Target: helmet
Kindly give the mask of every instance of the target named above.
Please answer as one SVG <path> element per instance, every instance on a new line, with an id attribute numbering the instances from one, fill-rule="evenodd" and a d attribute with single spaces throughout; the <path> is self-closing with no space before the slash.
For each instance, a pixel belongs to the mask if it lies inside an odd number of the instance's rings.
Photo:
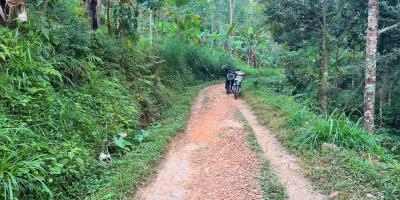
<path id="1" fill-rule="evenodd" d="M 230 66 L 228 64 L 224 64 L 222 67 L 222 69 L 226 72 L 228 72 L 230 70 Z"/>

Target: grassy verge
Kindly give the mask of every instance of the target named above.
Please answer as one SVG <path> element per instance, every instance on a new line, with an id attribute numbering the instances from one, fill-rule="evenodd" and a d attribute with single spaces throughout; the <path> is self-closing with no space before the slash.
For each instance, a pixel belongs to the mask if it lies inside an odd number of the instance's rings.
<path id="1" fill-rule="evenodd" d="M 173 105 L 164 112 L 161 120 L 149 127 L 147 131 L 151 133 L 150 136 L 120 159 L 114 161 L 109 167 L 110 171 L 108 176 L 105 176 L 101 179 L 94 182 L 93 184 L 97 185 L 96 187 L 101 189 L 92 195 L 90 195 L 90 199 L 121 199 L 129 196 L 133 196 L 139 186 L 149 180 L 157 171 L 157 166 L 164 157 L 164 154 L 167 149 L 169 143 L 173 136 L 184 130 L 187 121 L 190 115 L 191 106 L 194 98 L 201 89 L 217 82 L 209 82 L 198 86 L 189 87 L 184 94 L 179 95 L 180 98 L 176 98 Z"/>
<path id="2" fill-rule="evenodd" d="M 275 133 L 279 136 L 286 147 L 293 153 L 297 154 L 304 162 L 304 168 L 316 187 L 322 192 L 329 195 L 335 192 L 335 199 L 369 199 L 373 198 L 396 199 L 400 199 L 400 164 L 379 144 L 379 138 L 375 136 L 370 136 L 363 132 L 360 126 L 350 121 L 344 117 L 333 115 L 325 117 L 319 116 L 310 111 L 292 98 L 279 94 L 271 90 L 270 85 L 256 85 L 250 73 L 250 78 L 246 81 L 244 86 L 245 98 L 252 108 L 254 112 L 258 117 L 261 123 L 275 130 Z M 339 147 L 335 150 L 324 150 L 321 147 L 323 143 L 332 143 Z M 264 77 L 267 79 L 274 79 L 270 77 Z"/>
<path id="3" fill-rule="evenodd" d="M 263 194 L 263 200 L 282 200 L 287 199 L 287 194 L 283 185 L 279 180 L 279 179 L 274 173 L 269 164 L 269 161 L 265 159 L 265 156 L 261 148 L 257 142 L 256 137 L 252 128 L 244 117 L 240 111 L 236 111 L 236 115 L 244 126 L 244 130 L 248 133 L 246 140 L 249 147 L 251 151 L 255 153 L 258 159 L 262 164 L 260 172 L 260 176 L 258 178 Z"/>

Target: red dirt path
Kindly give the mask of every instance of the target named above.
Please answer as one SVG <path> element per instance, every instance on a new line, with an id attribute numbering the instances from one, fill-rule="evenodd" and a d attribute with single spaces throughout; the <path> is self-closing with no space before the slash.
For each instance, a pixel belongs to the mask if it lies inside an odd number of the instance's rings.
<path id="1" fill-rule="evenodd" d="M 172 143 L 169 151 L 156 179 L 145 188 L 140 189 L 135 199 L 157 200 L 192 199 L 239 199 L 248 200 L 262 199 L 262 194 L 260 186 L 257 180 L 261 166 L 255 155 L 251 152 L 246 143 L 246 134 L 241 124 L 234 114 L 236 110 L 240 110 L 253 128 L 259 143 L 279 178 L 287 187 L 289 198 L 302 200 L 313 199 L 323 199 L 322 195 L 315 193 L 307 180 L 303 177 L 296 158 L 288 154 L 280 145 L 277 139 L 264 127 L 260 126 L 244 100 L 234 100 L 233 96 L 225 94 L 224 85 L 216 85 L 204 89 L 198 96 L 195 101 L 190 119 L 185 133 L 178 135 Z"/>

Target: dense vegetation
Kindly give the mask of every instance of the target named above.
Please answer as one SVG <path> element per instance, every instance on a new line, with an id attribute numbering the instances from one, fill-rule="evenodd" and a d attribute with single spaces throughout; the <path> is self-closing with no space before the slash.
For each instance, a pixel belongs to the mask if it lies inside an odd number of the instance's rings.
<path id="1" fill-rule="evenodd" d="M 328 100 L 327 106 L 330 113 L 337 109 L 356 120 L 363 116 L 364 108 L 363 103 L 366 39 L 365 30 L 367 30 L 368 2 L 364 1 L 327 1 L 328 6 L 325 10 L 323 1 L 283 1 L 267 0 L 265 12 L 274 41 L 284 45 L 276 66 L 286 68 L 286 75 L 291 83 L 295 88 L 294 93 L 298 95 L 313 96 L 314 102 L 321 99 L 321 95 L 326 95 Z M 400 30 L 395 28 L 385 32 L 385 28 L 398 24 L 400 15 L 399 10 L 399 1 L 384 0 L 380 2 L 379 17 L 379 26 L 380 32 L 378 40 L 377 75 L 376 91 L 377 103 L 375 112 L 377 113 L 376 122 L 377 128 L 384 128 L 389 129 L 393 132 L 397 132 L 399 128 L 398 117 L 400 107 L 396 103 L 399 99 L 397 87 L 399 78 L 398 74 L 399 56 L 398 51 Z M 324 83 L 321 75 L 323 68 L 325 53 L 328 58 L 327 66 L 328 84 L 326 94 L 321 94 L 321 87 Z M 326 29 L 328 50 L 324 52 L 321 45 L 324 38 L 323 29 Z M 326 21 L 322 23 L 325 15 Z"/>
<path id="2" fill-rule="evenodd" d="M 245 66 L 239 67 L 248 74 L 244 87 L 246 101 L 250 104 L 261 123 L 273 129 L 275 133 L 282 141 L 285 146 L 293 153 L 301 157 L 307 173 L 312 180 L 315 187 L 327 195 L 333 194 L 336 199 L 367 199 L 371 198 L 398 199 L 400 188 L 399 182 L 400 176 L 400 164 L 398 157 L 383 147 L 390 137 L 382 135 L 368 135 L 359 123 L 352 122 L 341 113 L 336 113 L 323 117 L 315 114 L 309 107 L 308 102 L 304 101 L 300 102 L 293 98 L 282 94 L 287 92 L 290 85 L 281 70 L 273 69 L 250 69 Z M 323 143 L 338 145 L 324 147 Z"/>
<path id="3" fill-rule="evenodd" d="M 152 46 L 145 39 L 132 43 L 131 38 L 117 38 L 110 36 L 103 29 L 93 33 L 88 27 L 87 20 L 83 20 L 77 3 L 66 1 L 60 1 L 48 10 L 45 17 L 32 6 L 29 23 L 23 24 L 16 22 L 9 28 L 0 28 L 0 46 L 1 84 L 0 119 L 1 190 L 0 197 L 4 199 L 14 199 L 81 198 L 96 192 L 103 186 L 100 179 L 117 173 L 118 166 L 126 164 L 118 161 L 119 157 L 132 151 L 149 156 L 143 165 L 154 163 L 159 159 L 163 149 L 168 138 L 182 129 L 190 109 L 181 105 L 190 105 L 191 97 L 185 98 L 181 96 L 189 87 L 206 80 L 220 77 L 220 66 L 231 59 L 228 55 L 209 49 L 181 42 L 179 38 L 163 40 Z M 110 153 L 113 160 L 113 167 L 98 160 L 100 153 Z M 151 148 L 141 147 L 142 142 L 149 140 L 148 145 L 154 140 L 163 142 Z M 153 123 L 160 120 L 171 120 L 161 128 Z M 168 118 L 175 117 L 174 111 L 181 116 L 182 120 Z M 135 170 L 139 180 L 142 173 Z M 180 104 L 180 108 L 173 108 Z"/>
<path id="4" fill-rule="evenodd" d="M 278 131 L 286 145 L 305 160 L 310 175 L 315 182 L 324 182 L 323 191 L 340 190 L 342 198 L 364 198 L 367 194 L 392 200 L 399 197 L 399 157 L 400 103 L 399 36 L 400 3 L 396 0 L 338 0 L 303 1 L 281 0 L 107 0 L 28 0 L 19 5 L 5 4 L 12 1 L 0 0 L 0 199 L 76 199 L 88 197 L 96 199 L 117 199 L 133 193 L 136 186 L 152 173 L 171 137 L 182 130 L 189 113 L 191 100 L 203 83 L 224 77 L 220 67 L 225 64 L 245 71 L 251 78 L 245 82 L 245 97 L 262 121 Z M 337 145 L 339 152 L 325 152 L 321 150 L 324 143 Z M 370 54 L 374 40 L 366 31 L 377 37 L 377 54 Z M 284 190 L 279 185 L 273 190 L 279 198 L 284 198 Z M 111 156 L 112 162 L 98 161 L 101 153 Z M 370 118 L 365 130 L 360 122 L 375 114 L 377 118 Z M 365 62 L 366 56 L 377 60 L 377 67 L 371 62 Z M 130 176 L 124 176 L 121 171 L 132 172 Z M 379 4 L 379 15 L 372 16 L 378 9 Z"/>

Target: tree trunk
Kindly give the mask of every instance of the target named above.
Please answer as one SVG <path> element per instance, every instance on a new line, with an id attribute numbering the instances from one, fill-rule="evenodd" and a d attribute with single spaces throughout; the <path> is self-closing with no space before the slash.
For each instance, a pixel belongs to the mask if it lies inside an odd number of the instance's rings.
<path id="1" fill-rule="evenodd" d="M 159 17 L 158 12 L 159 11 L 155 10 L 152 12 L 153 16 L 153 37 L 156 41 L 157 40 L 158 32 L 158 25 L 157 27 L 158 21 L 159 20 L 158 17 Z"/>
<path id="2" fill-rule="evenodd" d="M 153 42 L 153 11 L 150 7 L 149 12 L 149 34 L 151 45 Z"/>
<path id="3" fill-rule="evenodd" d="M 340 63 L 339 62 L 339 52 L 340 48 L 339 41 L 337 41 L 336 46 L 336 50 L 335 67 L 335 71 L 334 75 L 335 77 L 334 82 L 333 99 L 333 106 L 336 107 L 337 105 L 337 96 L 339 92 L 339 85 L 341 81 L 338 79 L 340 78 L 339 75 L 340 72 L 339 67 Z"/>
<path id="4" fill-rule="evenodd" d="M 48 9 L 49 0 L 45 0 L 43 6 L 43 12 L 46 13 Z"/>
<path id="5" fill-rule="evenodd" d="M 214 28 L 215 30 L 214 25 L 214 8 L 211 13 L 211 34 L 214 34 Z M 216 40 L 212 39 L 211 44 L 211 48 L 214 48 L 214 41 Z"/>
<path id="6" fill-rule="evenodd" d="M 352 82 L 352 89 L 356 88 L 355 87 L 355 71 L 354 69 L 350 71 L 352 71 L 352 78 L 351 76 Z M 356 61 L 355 59 L 355 55 L 356 51 L 354 49 L 352 52 L 352 68 L 356 67 L 355 66 Z"/>
<path id="7" fill-rule="evenodd" d="M 392 97 L 393 87 L 391 82 L 388 89 L 387 105 L 390 106 L 392 106 Z"/>
<path id="8" fill-rule="evenodd" d="M 328 43 L 327 22 L 327 15 L 329 3 L 328 0 L 324 0 L 323 3 L 323 18 L 322 31 L 323 39 L 322 43 L 323 55 L 323 64 L 320 73 L 321 78 L 320 93 L 320 105 L 322 110 L 324 114 L 327 114 L 327 100 L 328 80 L 328 51 Z"/>
<path id="9" fill-rule="evenodd" d="M 134 12 L 134 16 L 133 27 L 135 32 L 138 32 L 138 22 L 139 18 L 138 20 L 139 16 L 139 11 L 138 9 L 140 8 L 136 8 Z"/>
<path id="10" fill-rule="evenodd" d="M 106 8 L 106 12 L 107 26 L 108 34 L 111 35 L 112 35 L 111 24 L 110 18 L 110 14 L 111 0 L 108 0 L 107 3 Z"/>
<path id="11" fill-rule="evenodd" d="M 138 33 L 141 34 L 145 31 L 143 31 L 144 29 L 143 19 L 144 13 L 143 13 L 144 11 L 142 9 L 138 8 L 138 14 L 139 12 L 137 20 L 138 24 Z"/>
<path id="12" fill-rule="evenodd" d="M 92 30 L 96 30 L 99 28 L 100 24 L 100 19 L 99 15 L 100 11 L 101 0 L 87 0 L 87 5 L 86 5 L 90 21 L 91 27 Z"/>
<path id="13" fill-rule="evenodd" d="M 1 22 L 5 23 L 7 19 L 6 18 L 6 11 L 5 7 L 6 3 L 6 0 L 0 0 L 0 18 L 1 16 L 0 23 L 1 26 Z"/>
<path id="14" fill-rule="evenodd" d="M 253 43 L 252 50 L 252 57 L 253 67 L 256 68 L 258 67 L 257 63 L 257 59 L 256 61 L 257 58 L 256 55 L 257 57 L 256 44 Z"/>
<path id="15" fill-rule="evenodd" d="M 234 13 L 236 0 L 229 0 L 229 15 L 230 13 L 229 20 L 229 24 L 232 25 L 233 23 Z"/>
<path id="16" fill-rule="evenodd" d="M 390 72 L 388 68 L 385 67 L 383 70 L 381 82 L 380 87 L 380 91 L 379 117 L 379 126 L 382 127 L 384 126 L 384 121 L 383 116 L 384 108 L 387 106 L 389 97 L 390 90 L 389 81 L 389 76 Z"/>
<path id="17" fill-rule="evenodd" d="M 384 100 L 383 89 L 383 85 L 382 83 L 379 91 L 380 96 L 379 107 L 379 127 L 383 127 L 383 114 Z"/>
<path id="18" fill-rule="evenodd" d="M 366 60 L 365 81 L 364 104 L 364 127 L 370 134 L 374 133 L 375 108 L 376 78 L 376 58 L 377 50 L 378 28 L 379 2 L 379 0 L 369 0 L 368 17 L 367 39 L 366 50 Z"/>
<path id="19" fill-rule="evenodd" d="M 250 41 L 248 54 L 247 58 L 248 56 L 248 65 L 249 65 L 255 68 L 257 67 L 256 56 L 256 46 L 254 41 Z"/>

